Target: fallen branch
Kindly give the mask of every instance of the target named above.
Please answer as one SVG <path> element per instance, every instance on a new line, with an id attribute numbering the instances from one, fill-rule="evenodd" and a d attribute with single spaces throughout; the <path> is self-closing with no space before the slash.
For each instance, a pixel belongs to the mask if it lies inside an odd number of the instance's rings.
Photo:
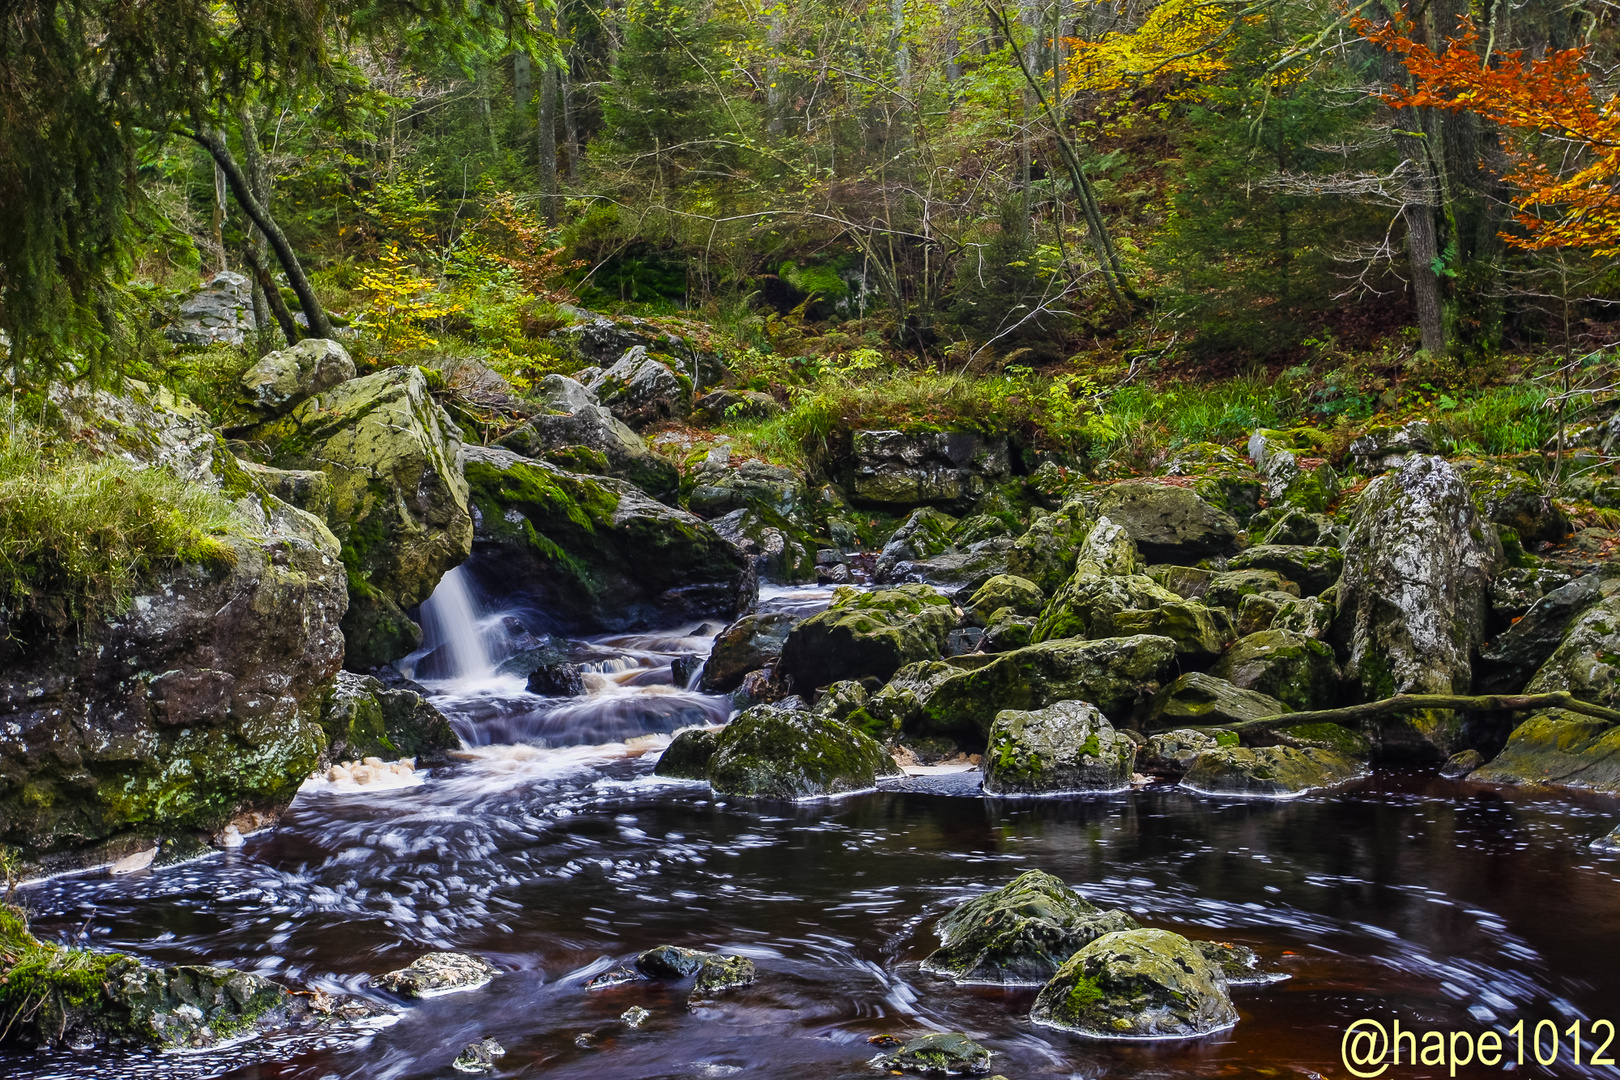
<path id="1" fill-rule="evenodd" d="M 1222 727 L 1242 734 L 1268 732 L 1280 728 L 1311 723 L 1332 723 L 1351 726 L 1364 719 L 1426 709 L 1487 712 L 1556 708 L 1603 720 L 1620 726 L 1620 712 L 1581 700 L 1567 690 L 1539 694 L 1495 695 L 1403 694 L 1372 702 L 1332 709 L 1286 713 Z"/>

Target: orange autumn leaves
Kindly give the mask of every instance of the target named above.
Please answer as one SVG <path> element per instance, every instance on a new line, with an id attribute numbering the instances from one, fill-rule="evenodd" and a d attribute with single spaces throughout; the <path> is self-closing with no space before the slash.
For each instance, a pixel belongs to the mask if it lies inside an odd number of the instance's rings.
<path id="1" fill-rule="evenodd" d="M 1411 36 L 1413 24 L 1403 19 L 1381 25 L 1359 18 L 1351 24 L 1366 39 L 1400 55 L 1414 82 L 1412 88 L 1396 87 L 1385 99 L 1396 108 L 1427 107 L 1474 112 L 1522 135 L 1509 146 L 1515 166 L 1506 178 L 1521 192 L 1512 200 L 1527 235 L 1503 235 L 1508 242 L 1527 249 L 1582 248 L 1604 257 L 1620 254 L 1620 109 L 1614 99 L 1597 100 L 1584 67 L 1585 49 L 1570 49 L 1527 60 L 1522 52 L 1494 53 L 1494 61 L 1478 54 L 1479 33 L 1471 21 L 1462 19 L 1459 33 L 1439 54 Z M 1526 145 L 1531 141 L 1556 151 L 1553 165 Z"/>

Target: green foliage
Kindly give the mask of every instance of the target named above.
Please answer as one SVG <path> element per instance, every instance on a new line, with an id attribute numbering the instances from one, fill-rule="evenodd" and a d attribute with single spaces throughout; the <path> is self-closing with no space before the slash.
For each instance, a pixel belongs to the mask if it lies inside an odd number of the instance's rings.
<path id="1" fill-rule="evenodd" d="M 34 611 L 76 620 L 121 611 L 139 582 L 156 569 L 188 562 L 229 565 L 235 550 L 218 535 L 232 528 L 232 506 L 220 494 L 182 481 L 164 469 L 135 467 L 116 456 L 95 457 L 35 426 L 15 422 L 0 430 L 0 609 L 16 613 Z"/>

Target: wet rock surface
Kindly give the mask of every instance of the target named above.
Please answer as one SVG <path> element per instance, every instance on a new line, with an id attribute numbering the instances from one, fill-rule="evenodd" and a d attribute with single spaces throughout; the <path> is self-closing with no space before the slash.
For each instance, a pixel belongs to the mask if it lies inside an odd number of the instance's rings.
<path id="1" fill-rule="evenodd" d="M 898 772 L 892 758 L 877 742 L 859 730 L 807 711 L 760 705 L 744 711 L 717 735 L 715 752 L 708 762 L 707 778 L 718 794 L 793 799 L 834 795 L 873 788 L 878 777 Z"/>
<path id="2" fill-rule="evenodd" d="M 1095 1038 L 1188 1038 L 1230 1028 L 1238 1019 L 1222 971 L 1185 937 L 1168 931 L 1144 928 L 1109 934 L 1089 944 L 1066 963 L 1040 993 L 1029 1015 L 1034 1022 Z"/>
<path id="3" fill-rule="evenodd" d="M 1128 787 L 1134 770 L 1135 744 L 1116 730 L 1096 707 L 1084 702 L 1065 701 L 1034 711 L 1005 710 L 997 715 L 988 735 L 983 785 L 988 794 L 1003 795 L 1124 790 Z"/>
<path id="4" fill-rule="evenodd" d="M 991 1052 L 962 1033 L 942 1033 L 936 1032 L 909 1040 L 894 1053 L 880 1056 L 873 1061 L 878 1067 L 888 1071 L 932 1075 L 979 1075 L 991 1072 Z"/>
<path id="5" fill-rule="evenodd" d="M 1288 798 L 1311 791 L 1333 787 L 1366 775 L 1366 766 L 1353 758 L 1328 750 L 1276 746 L 1263 748 L 1225 747 L 1198 753 L 1180 782 L 1186 787 L 1204 794 L 1275 798 Z"/>
<path id="6" fill-rule="evenodd" d="M 481 957 L 459 952 L 426 953 L 405 967 L 373 978 L 371 985 L 405 997 L 424 998 L 475 990 L 487 984 L 500 974 L 499 970 Z"/>

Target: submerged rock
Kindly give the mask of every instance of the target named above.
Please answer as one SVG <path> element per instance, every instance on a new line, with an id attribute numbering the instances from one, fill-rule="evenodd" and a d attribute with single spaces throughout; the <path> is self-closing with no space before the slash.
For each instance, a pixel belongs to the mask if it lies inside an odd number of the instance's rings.
<path id="1" fill-rule="evenodd" d="M 1238 1018 L 1222 971 L 1186 938 L 1165 930 L 1143 928 L 1107 934 L 1088 945 L 1068 961 L 1039 993 L 1029 1017 L 1036 1023 L 1095 1038 L 1118 1039 L 1189 1038 L 1233 1027 Z"/>
<path id="2" fill-rule="evenodd" d="M 925 734 L 961 732 L 987 736 L 997 714 L 1005 709 L 1038 710 L 1060 701 L 1088 701 L 1115 718 L 1127 716 L 1141 694 L 1152 692 L 1177 655 L 1174 642 L 1167 638 L 1144 635 L 1088 641 L 1068 639 L 1046 642 L 998 654 L 972 668 L 944 662 L 920 663 L 901 670 L 865 707 L 873 722 L 889 730 Z"/>
<path id="3" fill-rule="evenodd" d="M 1119 791 L 1128 788 L 1134 768 L 1135 744 L 1116 730 L 1096 707 L 1082 701 L 1064 701 L 1036 711 L 1005 710 L 999 713 L 991 727 L 984 762 L 983 790 L 992 795 Z"/>
<path id="4" fill-rule="evenodd" d="M 834 682 L 872 676 L 885 681 L 904 665 L 941 656 L 947 635 L 957 620 L 950 600 L 928 586 L 915 584 L 871 592 L 840 587 L 828 609 L 793 626 L 784 644 L 777 672 L 802 694 Z"/>
<path id="5" fill-rule="evenodd" d="M 1136 922 L 1125 911 L 1101 911 L 1056 877 L 1041 871 L 1028 871 L 1004 886 L 959 905 L 935 924 L 943 945 L 923 961 L 923 969 L 963 982 L 1037 986 L 1051 978 L 1069 957 L 1104 934 L 1136 928 Z"/>
<path id="6" fill-rule="evenodd" d="M 1219 970 L 1229 986 L 1263 985 L 1289 978 L 1286 974 L 1259 971 L 1259 956 L 1250 948 L 1229 943 L 1201 940 L 1192 943 L 1197 950 Z"/>
<path id="7" fill-rule="evenodd" d="M 425 954 L 405 967 L 373 978 L 370 985 L 407 997 L 424 998 L 474 990 L 484 986 L 501 973 L 491 963 L 477 956 L 456 951 Z"/>
<path id="8" fill-rule="evenodd" d="M 1480 768 L 1486 763 L 1482 754 L 1478 750 L 1470 749 L 1455 754 L 1442 765 L 1440 771 L 1441 776 L 1450 779 L 1458 779 L 1466 776 Z"/>
<path id="9" fill-rule="evenodd" d="M 1279 798 L 1289 798 L 1314 790 L 1332 787 L 1365 776 L 1368 770 L 1361 762 L 1339 753 L 1320 749 L 1275 746 L 1262 748 L 1228 747 L 1205 751 L 1196 756 L 1181 782 L 1182 786 L 1203 794 Z"/>
<path id="10" fill-rule="evenodd" d="M 708 954 L 702 958 L 690 997 L 694 1000 L 706 998 L 725 991 L 751 985 L 756 981 L 757 974 L 754 963 L 749 958 L 733 955 Z"/>
<path id="11" fill-rule="evenodd" d="M 1471 654 L 1485 638 L 1490 580 L 1502 556 L 1495 530 L 1480 520 L 1466 485 L 1450 465 L 1440 458 L 1418 455 L 1372 482 L 1358 500 L 1351 529 L 1344 545 L 1344 571 L 1337 589 L 1337 615 L 1331 635 L 1345 658 L 1344 678 L 1362 700 L 1379 700 L 1400 693 L 1467 694 L 1472 680 Z M 1462 720 L 1454 711 L 1425 711 L 1373 722 L 1368 731 L 1384 754 L 1442 759 L 1462 748 Z"/>
<path id="12" fill-rule="evenodd" d="M 940 1033 L 936 1032 L 913 1039 L 905 1043 L 897 1052 L 874 1059 L 873 1064 L 885 1070 L 940 1075 L 973 1075 L 989 1073 L 991 1052 L 962 1033 Z"/>
<path id="13" fill-rule="evenodd" d="M 718 748 L 718 733 L 704 728 L 689 728 L 676 733 L 669 746 L 663 751 L 654 767 L 654 775 L 675 779 L 707 780 L 709 763 Z"/>
<path id="14" fill-rule="evenodd" d="M 792 711 L 761 704 L 743 712 L 718 734 L 715 752 L 708 765 L 707 778 L 718 794 L 792 799 L 833 795 L 873 788 L 878 777 L 899 772 L 892 758 L 874 739 L 856 729 L 807 711 Z"/>
<path id="15" fill-rule="evenodd" d="M 498 1058 L 506 1054 L 505 1048 L 493 1038 L 485 1038 L 477 1042 L 469 1043 L 453 1061 L 451 1066 L 457 1071 L 471 1073 L 494 1072 Z"/>

